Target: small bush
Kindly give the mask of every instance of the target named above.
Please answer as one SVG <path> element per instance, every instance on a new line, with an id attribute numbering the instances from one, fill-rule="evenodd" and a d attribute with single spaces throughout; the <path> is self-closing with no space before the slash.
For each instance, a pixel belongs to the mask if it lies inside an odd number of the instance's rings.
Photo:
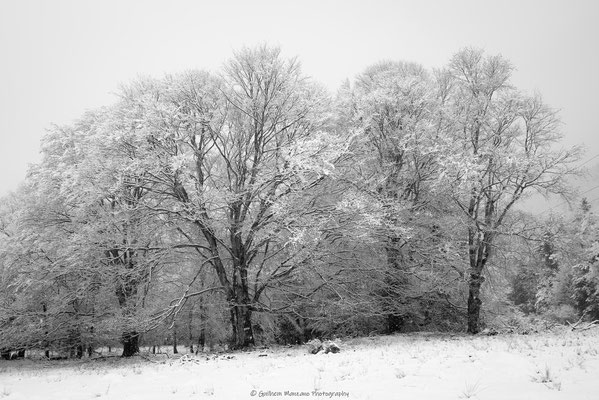
<path id="1" fill-rule="evenodd" d="M 579 316 L 576 310 L 573 306 L 567 304 L 563 304 L 551 308 L 545 313 L 544 317 L 548 320 L 565 326 L 568 322 L 572 323 L 578 320 Z"/>

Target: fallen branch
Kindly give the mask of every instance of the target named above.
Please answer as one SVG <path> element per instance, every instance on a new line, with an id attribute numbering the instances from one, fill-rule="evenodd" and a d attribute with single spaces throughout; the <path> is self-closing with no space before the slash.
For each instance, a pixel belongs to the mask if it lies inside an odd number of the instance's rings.
<path id="1" fill-rule="evenodd" d="M 590 329 L 594 327 L 599 326 L 599 320 L 596 320 L 586 323 L 581 322 L 586 315 L 586 311 L 579 319 L 578 321 L 573 324 L 569 322 L 568 323 L 569 326 L 572 331 L 578 330 L 582 331 Z"/>
<path id="2" fill-rule="evenodd" d="M 599 320 L 595 320 L 593 321 L 586 324 L 586 325 L 579 328 L 575 328 L 582 331 L 586 330 L 599 326 Z"/>

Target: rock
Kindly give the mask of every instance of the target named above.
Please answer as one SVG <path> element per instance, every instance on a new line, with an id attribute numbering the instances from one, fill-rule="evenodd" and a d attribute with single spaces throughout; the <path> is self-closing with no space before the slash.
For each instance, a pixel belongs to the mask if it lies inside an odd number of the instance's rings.
<path id="1" fill-rule="evenodd" d="M 340 352 L 340 348 L 337 344 L 333 342 L 328 340 L 322 343 L 319 339 L 315 339 L 306 343 L 309 353 L 316 354 L 323 350 L 325 354 L 332 353 L 336 353 Z"/>
<path id="2" fill-rule="evenodd" d="M 326 355 L 327 354 L 330 352 L 335 354 L 336 353 L 340 352 L 340 349 L 337 344 L 331 341 L 328 341 L 323 344 L 324 351 Z"/>
<path id="3" fill-rule="evenodd" d="M 321 350 L 323 349 L 323 343 L 318 339 L 314 339 L 306 343 L 308 350 L 311 354 L 316 354 Z"/>

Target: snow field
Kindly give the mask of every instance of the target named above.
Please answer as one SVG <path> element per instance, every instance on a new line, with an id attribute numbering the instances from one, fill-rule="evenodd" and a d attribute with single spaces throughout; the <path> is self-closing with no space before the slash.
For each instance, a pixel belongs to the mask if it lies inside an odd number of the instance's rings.
<path id="1" fill-rule="evenodd" d="M 149 360 L 139 357 L 127 360 L 118 358 L 54 362 L 25 360 L 0 362 L 0 399 L 14 400 L 59 399 L 250 399 L 297 398 L 394 399 L 578 399 L 599 399 L 599 329 L 582 332 L 565 332 L 524 336 L 482 336 L 414 334 L 343 340 L 337 342 L 342 350 L 337 354 L 307 354 L 305 347 L 278 347 L 266 350 L 192 357 L 154 356 Z"/>

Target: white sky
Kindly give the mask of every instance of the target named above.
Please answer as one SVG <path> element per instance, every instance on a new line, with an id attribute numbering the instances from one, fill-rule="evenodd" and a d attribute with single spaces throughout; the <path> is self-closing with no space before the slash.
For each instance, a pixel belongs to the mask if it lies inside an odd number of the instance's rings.
<path id="1" fill-rule="evenodd" d="M 599 113 L 599 1 L 498 0 L 406 1 L 391 0 L 335 1 L 232 0 L 226 1 L 168 1 L 0 0 L 0 196 L 14 189 L 25 176 L 27 164 L 38 160 L 39 139 L 52 123 L 68 123 L 88 109 L 110 104 L 120 83 L 129 81 L 140 75 L 160 76 L 166 73 L 195 68 L 216 70 L 238 47 L 266 42 L 281 45 L 286 56 L 299 56 L 306 72 L 333 90 L 346 78 L 351 78 L 372 63 L 385 59 L 415 61 L 429 67 L 443 66 L 463 46 L 481 46 L 491 54 L 501 53 L 517 67 L 513 82 L 521 88 L 540 92 L 548 103 L 560 109 L 568 144 L 585 143 L 588 149 L 585 161 L 599 154 L 599 137 L 595 121 Z M 599 197 L 598 189 L 588 193 L 589 198 Z M 599 156 L 586 164 L 592 166 L 599 161 Z"/>

